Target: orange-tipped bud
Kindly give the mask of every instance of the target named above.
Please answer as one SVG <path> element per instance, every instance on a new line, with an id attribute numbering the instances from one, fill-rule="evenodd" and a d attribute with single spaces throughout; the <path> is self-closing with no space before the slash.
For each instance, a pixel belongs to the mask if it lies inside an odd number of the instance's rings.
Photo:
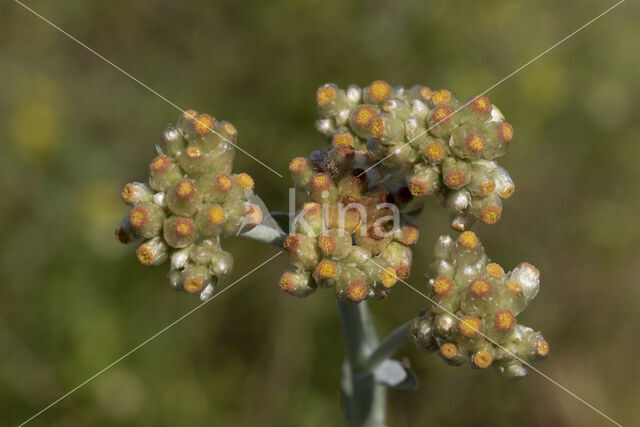
<path id="1" fill-rule="evenodd" d="M 176 194 L 179 199 L 184 200 L 190 200 L 195 196 L 197 189 L 195 182 L 189 179 L 183 179 L 177 184 L 176 189 Z"/>
<path id="2" fill-rule="evenodd" d="M 449 91 L 445 89 L 441 89 L 433 92 L 431 96 L 431 99 L 434 105 L 439 105 L 448 104 L 452 99 L 452 93 Z"/>
<path id="3" fill-rule="evenodd" d="M 218 174 L 215 179 L 215 185 L 216 189 L 222 193 L 227 193 L 232 190 L 233 186 L 233 179 L 227 174 Z"/>
<path id="4" fill-rule="evenodd" d="M 501 217 L 502 210 L 499 206 L 493 205 L 489 205 L 482 208 L 480 214 L 480 218 L 482 222 L 489 225 L 493 225 L 499 221 Z"/>
<path id="5" fill-rule="evenodd" d="M 479 368 L 486 368 L 491 365 L 493 359 L 490 353 L 486 350 L 480 350 L 472 356 L 472 361 L 475 366 Z"/>
<path id="6" fill-rule="evenodd" d="M 382 80 L 378 80 L 373 82 L 369 85 L 368 90 L 366 94 L 368 99 L 375 103 L 381 103 L 388 99 L 391 96 L 392 90 L 391 86 L 386 82 Z"/>
<path id="7" fill-rule="evenodd" d="M 321 192 L 329 189 L 331 185 L 332 181 L 330 177 L 324 173 L 317 173 L 313 175 L 311 180 L 311 184 L 314 191 Z"/>
<path id="8" fill-rule="evenodd" d="M 363 280 L 357 279 L 351 281 L 348 285 L 346 289 L 346 295 L 350 300 L 355 302 L 359 302 L 365 299 L 368 291 L 366 283 Z"/>
<path id="9" fill-rule="evenodd" d="M 508 143 L 513 139 L 514 133 L 513 128 L 509 123 L 505 122 L 502 122 L 497 125 L 497 132 L 499 140 L 503 143 Z"/>
<path id="10" fill-rule="evenodd" d="M 470 133 L 467 137 L 465 142 L 467 149 L 471 152 L 476 154 L 481 153 L 485 150 L 486 146 L 486 142 L 484 136 L 478 133 Z"/>
<path id="11" fill-rule="evenodd" d="M 442 161 L 445 155 L 445 151 L 443 145 L 437 141 L 433 140 L 426 144 L 424 151 L 424 154 L 429 161 L 436 163 Z"/>
<path id="12" fill-rule="evenodd" d="M 505 275 L 504 269 L 498 264 L 494 263 L 488 263 L 485 269 L 489 277 L 496 279 L 502 279 Z"/>
<path id="13" fill-rule="evenodd" d="M 454 283 L 452 279 L 447 277 L 441 276 L 434 280 L 431 286 L 434 293 L 437 297 L 443 298 L 449 295 L 452 291 L 454 287 Z"/>
<path id="14" fill-rule="evenodd" d="M 461 233 L 458 239 L 459 244 L 464 247 L 468 249 L 475 249 L 479 244 L 479 240 L 477 236 L 474 232 L 470 231 L 466 231 Z"/>
<path id="15" fill-rule="evenodd" d="M 460 168 L 453 168 L 444 176 L 444 180 L 447 186 L 451 188 L 459 188 L 465 184 L 466 180 L 466 175 L 464 171 Z"/>
<path id="16" fill-rule="evenodd" d="M 509 331 L 513 327 L 515 323 L 515 317 L 511 311 L 507 309 L 504 309 L 497 312 L 494 317 L 494 324 L 497 329 L 503 332 Z"/>
<path id="17" fill-rule="evenodd" d="M 536 342 L 535 349 L 536 355 L 539 357 L 546 357 L 550 351 L 550 347 L 547 341 L 543 339 L 541 339 Z"/>
<path id="18" fill-rule="evenodd" d="M 137 229 L 141 229 L 145 227 L 149 222 L 150 217 L 150 213 L 148 209 L 144 206 L 136 206 L 130 211 L 129 216 L 129 221 L 132 226 Z"/>
<path id="19" fill-rule="evenodd" d="M 329 279 L 333 278 L 337 275 L 338 271 L 338 265 L 333 260 L 324 259 L 318 264 L 316 269 L 318 277 L 322 279 Z"/>
<path id="20" fill-rule="evenodd" d="M 160 155 L 155 158 L 150 164 L 149 168 L 152 173 L 156 174 L 160 174 L 168 171 L 173 163 L 172 159 L 168 156 L 164 155 Z"/>
<path id="21" fill-rule="evenodd" d="M 251 190 L 253 189 L 255 184 L 253 178 L 249 175 L 245 173 L 241 173 L 236 176 L 236 180 L 239 186 L 245 190 Z"/>
<path id="22" fill-rule="evenodd" d="M 478 318 L 474 316 L 464 316 L 460 318 L 457 324 L 457 328 L 461 335 L 467 338 L 473 338 L 477 336 L 482 326 L 482 321 Z"/>
<path id="23" fill-rule="evenodd" d="M 255 204 L 249 204 L 245 209 L 245 218 L 249 226 L 255 226 L 261 223 L 263 218 L 263 214 L 259 206 Z"/>
<path id="24" fill-rule="evenodd" d="M 192 122 L 194 131 L 199 135 L 204 135 L 214 131 L 215 125 L 215 119 L 208 114 L 201 114 L 194 118 Z"/>
<path id="25" fill-rule="evenodd" d="M 474 279 L 469 286 L 469 293 L 477 298 L 484 298 L 488 297 L 491 293 L 492 287 L 491 289 L 491 284 L 487 281 L 483 279 Z"/>
<path id="26" fill-rule="evenodd" d="M 440 353 L 445 359 L 452 360 L 455 358 L 458 353 L 458 349 L 456 345 L 452 343 L 445 343 L 440 346 Z"/>
<path id="27" fill-rule="evenodd" d="M 392 268 L 383 268 L 380 274 L 380 280 L 384 287 L 386 288 L 390 288 L 396 284 L 398 278 L 397 278 L 395 270 Z"/>
<path id="28" fill-rule="evenodd" d="M 355 142 L 354 136 L 349 133 L 343 132 L 345 133 L 338 133 L 334 135 L 331 142 L 332 146 L 337 147 L 342 145 L 346 145 L 352 147 L 354 146 Z"/>
<path id="29" fill-rule="evenodd" d="M 490 113 L 492 109 L 492 104 L 486 96 L 476 96 L 471 103 L 472 108 L 475 113 L 479 114 L 484 115 Z"/>
<path id="30" fill-rule="evenodd" d="M 336 100 L 337 96 L 337 90 L 335 85 L 329 84 L 325 84 L 317 89 L 316 96 L 316 101 L 319 106 L 323 107 L 328 105 L 332 103 Z"/>

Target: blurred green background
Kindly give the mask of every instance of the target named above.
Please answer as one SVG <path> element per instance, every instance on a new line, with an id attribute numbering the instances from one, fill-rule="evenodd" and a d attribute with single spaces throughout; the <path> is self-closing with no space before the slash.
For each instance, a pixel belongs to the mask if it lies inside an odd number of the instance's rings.
<path id="1" fill-rule="evenodd" d="M 118 194 L 125 182 L 144 179 L 161 131 L 179 112 L 10 0 L 0 3 L 0 222 L 0 272 L 0 412 L 3 425 L 17 425 L 197 305 L 198 300 L 170 289 L 166 277 L 167 266 L 151 268 L 137 264 L 133 247 L 118 244 L 112 230 L 127 211 Z M 38 0 L 27 4 L 183 108 L 193 107 L 234 123 L 240 131 L 239 144 L 285 176 L 282 180 L 243 154 L 236 155 L 236 170 L 248 172 L 257 180 L 257 191 L 273 210 L 287 210 L 288 160 L 323 145 L 313 128 L 315 88 L 325 82 L 366 84 L 379 77 L 395 84 L 447 87 L 463 98 L 481 92 L 614 3 L 599 1 L 362 1 L 349 4 L 340 0 L 179 2 L 76 0 L 57 3 Z M 639 4 L 627 2 L 487 94 L 514 126 L 517 135 L 502 163 L 513 175 L 517 188 L 497 226 L 475 226 L 491 257 L 509 269 L 526 259 L 542 270 L 542 291 L 520 321 L 544 332 L 553 349 L 548 359 L 535 366 L 622 424 L 640 424 L 639 400 L 640 238 L 640 153 L 638 29 Z M 275 283 L 288 262 L 281 256 L 34 420 L 33 426 L 176 426 L 327 426 L 341 423 L 338 386 L 343 345 L 333 294 L 321 291 L 302 301 L 283 294 Z M 447 367 L 436 355 L 424 356 L 408 345 L 399 355 L 409 358 L 422 383 L 418 391 L 391 391 L 390 426 L 528 425 L 608 425 L 603 418 L 537 374 L 510 383 L 489 372 Z M 388 300 L 371 304 L 381 331 L 388 332 L 426 306 L 421 297 L 399 284 Z M 420 220 L 422 232 L 411 283 L 421 288 L 436 236 L 449 232 L 446 213 L 433 200 Z M 259 243 L 237 240 L 224 243 L 236 257 L 236 279 L 277 251 Z"/>

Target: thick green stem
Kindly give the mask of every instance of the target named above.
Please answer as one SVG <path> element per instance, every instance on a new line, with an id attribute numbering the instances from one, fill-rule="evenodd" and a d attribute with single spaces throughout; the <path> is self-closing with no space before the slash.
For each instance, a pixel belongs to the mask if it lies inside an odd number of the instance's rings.
<path id="1" fill-rule="evenodd" d="M 386 427 L 386 416 L 387 394 L 386 386 L 375 381 L 373 370 L 365 369 L 368 358 L 378 344 L 378 337 L 367 305 L 364 301 L 358 304 L 344 304 L 338 301 L 338 307 L 341 317 L 345 340 L 345 344 L 347 356 L 343 366 L 342 390 L 343 398 L 343 406 L 349 427 Z"/>

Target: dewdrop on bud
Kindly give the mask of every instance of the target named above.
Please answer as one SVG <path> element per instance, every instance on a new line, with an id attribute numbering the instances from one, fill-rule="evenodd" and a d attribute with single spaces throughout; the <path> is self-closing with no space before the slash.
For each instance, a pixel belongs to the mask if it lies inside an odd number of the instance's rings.
<path id="1" fill-rule="evenodd" d="M 122 200 L 127 204 L 131 206 L 137 203 L 148 202 L 152 200 L 154 194 L 150 187 L 146 184 L 137 182 L 133 182 L 125 185 L 122 191 Z"/>
<path id="2" fill-rule="evenodd" d="M 476 221 L 476 218 L 468 212 L 461 213 L 455 213 L 451 215 L 450 225 L 452 229 L 462 232 L 470 229 Z"/>
<path id="3" fill-rule="evenodd" d="M 157 236 L 140 245 L 136 251 L 136 256 L 139 262 L 144 265 L 159 265 L 168 259 L 168 247 L 164 241 L 159 237 Z"/>
<path id="4" fill-rule="evenodd" d="M 283 273 L 279 281 L 279 285 L 282 290 L 296 297 L 305 297 L 311 295 L 316 290 L 317 286 L 311 277 L 311 273 L 307 271 L 291 271 Z"/>

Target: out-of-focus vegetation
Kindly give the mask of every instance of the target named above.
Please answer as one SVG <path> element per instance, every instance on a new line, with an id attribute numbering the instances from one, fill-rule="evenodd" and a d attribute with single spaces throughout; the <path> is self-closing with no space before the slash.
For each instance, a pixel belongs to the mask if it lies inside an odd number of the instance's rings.
<path id="1" fill-rule="evenodd" d="M 119 195 L 123 183 L 144 178 L 161 130 L 179 112 L 11 1 L 0 4 L 0 240 L 0 411 L 3 424 L 15 426 L 198 304 L 194 298 L 173 291 L 167 284 L 166 269 L 139 266 L 130 248 L 118 244 L 112 229 L 126 212 Z M 365 84 L 380 77 L 394 84 L 424 83 L 434 88 L 447 87 L 463 98 L 482 91 L 608 7 L 602 2 L 435 1 L 431 2 L 255 1 L 177 2 L 78 0 L 63 2 L 29 1 L 30 6 L 183 108 L 193 107 L 237 125 L 240 145 L 286 176 L 283 180 L 239 152 L 235 167 L 256 177 L 256 190 L 273 210 L 287 209 L 288 161 L 323 144 L 313 129 L 315 88 L 325 82 Z M 640 143 L 637 3 L 627 2 L 489 93 L 514 126 L 516 136 L 502 162 L 511 171 L 517 186 L 498 225 L 473 227 L 495 259 L 509 269 L 525 258 L 542 271 L 542 291 L 522 320 L 544 333 L 552 348 L 549 359 L 535 366 L 624 425 L 637 424 L 640 289 L 639 282 Z M 300 301 L 279 291 L 276 282 L 287 261 L 284 257 L 261 269 L 33 421 L 32 426 L 110 425 L 329 426 L 341 420 L 338 386 L 343 347 L 333 295 L 322 292 Z M 400 355 L 409 357 L 421 381 L 420 390 L 391 392 L 390 421 L 391 426 L 458 425 L 604 425 L 605 420 L 534 372 L 518 383 L 506 381 L 489 372 L 452 368 L 407 346 Z M 422 232 L 411 283 L 421 288 L 436 236 L 449 232 L 447 214 L 433 201 L 420 220 Z M 388 300 L 371 304 L 382 332 L 415 316 L 426 302 L 399 283 Z M 273 248 L 246 240 L 226 244 L 236 258 L 235 277 L 239 277 L 275 252 Z"/>

